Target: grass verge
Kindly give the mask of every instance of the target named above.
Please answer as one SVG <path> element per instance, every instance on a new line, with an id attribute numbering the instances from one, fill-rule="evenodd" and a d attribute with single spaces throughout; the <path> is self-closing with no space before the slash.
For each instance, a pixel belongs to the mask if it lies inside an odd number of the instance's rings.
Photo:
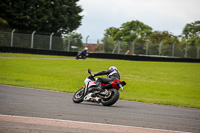
<path id="1" fill-rule="evenodd" d="M 121 79 L 126 81 L 127 85 L 125 86 L 125 90 L 120 90 L 120 99 L 143 102 L 179 106 L 200 108 L 200 63 L 181 63 L 159 62 L 149 62 L 129 61 L 119 60 L 97 59 L 75 60 L 75 57 L 63 57 L 59 60 L 56 59 L 61 57 L 59 56 L 33 55 L 21 54 L 12 54 L 0 53 L 0 56 L 19 57 L 34 57 L 32 58 L 0 58 L 0 84 L 4 84 L 27 87 L 59 91 L 73 93 L 83 86 L 83 82 L 86 76 L 88 76 L 87 70 L 89 67 L 92 71 L 92 73 L 108 69 L 112 65 L 116 65 L 121 75 Z M 33 58 L 35 57 L 42 57 L 40 58 Z M 48 58 L 41 58 L 46 57 Z"/>

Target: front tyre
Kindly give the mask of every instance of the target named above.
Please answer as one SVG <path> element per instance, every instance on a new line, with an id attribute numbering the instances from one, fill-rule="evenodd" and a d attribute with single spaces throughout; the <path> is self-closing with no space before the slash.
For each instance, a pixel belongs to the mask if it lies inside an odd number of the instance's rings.
<path id="1" fill-rule="evenodd" d="M 80 89 L 74 94 L 72 99 L 74 103 L 81 103 L 83 101 L 84 95 L 84 89 L 80 88 L 82 89 Z"/>
<path id="2" fill-rule="evenodd" d="M 79 59 L 79 55 L 77 55 L 76 57 L 77 61 Z"/>
<path id="3" fill-rule="evenodd" d="M 101 103 L 105 106 L 110 106 L 117 102 L 117 101 L 119 98 L 119 94 L 118 90 L 114 89 L 110 89 L 109 92 L 110 94 L 111 92 L 111 96 L 107 98 L 103 98 L 101 99 Z"/>

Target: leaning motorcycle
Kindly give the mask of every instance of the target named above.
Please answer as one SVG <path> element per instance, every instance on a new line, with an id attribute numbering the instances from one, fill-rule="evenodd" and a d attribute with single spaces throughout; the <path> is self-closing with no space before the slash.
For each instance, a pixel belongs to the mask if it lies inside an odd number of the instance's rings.
<path id="1" fill-rule="evenodd" d="M 124 89 L 124 85 L 126 85 L 126 83 L 125 81 L 117 80 L 113 80 L 111 83 L 107 84 L 102 84 L 103 88 L 103 91 L 99 92 L 94 88 L 97 88 L 98 87 L 94 78 L 95 77 L 88 76 L 85 80 L 84 82 L 85 86 L 84 86 L 80 89 L 74 94 L 72 99 L 74 103 L 80 103 L 84 101 L 97 103 L 101 103 L 105 106 L 110 106 L 114 104 L 118 101 L 119 97 L 119 91 L 117 91 L 121 88 Z M 88 69 L 88 72 L 91 76 L 91 71 L 92 70 Z"/>
<path id="2" fill-rule="evenodd" d="M 88 54 L 84 54 L 80 52 L 78 52 L 77 56 L 76 54 L 76 59 L 86 59 L 86 57 L 90 54 L 86 53 Z"/>

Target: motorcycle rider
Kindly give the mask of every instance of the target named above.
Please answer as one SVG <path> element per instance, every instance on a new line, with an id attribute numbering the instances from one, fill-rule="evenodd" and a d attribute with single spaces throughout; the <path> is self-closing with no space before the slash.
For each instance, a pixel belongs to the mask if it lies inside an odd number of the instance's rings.
<path id="1" fill-rule="evenodd" d="M 110 70 L 102 71 L 101 71 L 97 73 L 91 75 L 90 77 L 93 77 L 103 75 L 107 75 L 107 78 L 101 77 L 100 76 L 97 80 L 97 84 L 98 86 L 97 90 L 100 92 L 104 89 L 102 85 L 102 83 L 107 84 L 113 81 L 114 80 L 120 80 L 120 74 L 118 70 L 117 71 L 117 67 L 113 66 L 112 66 L 108 69 Z"/>
<path id="2" fill-rule="evenodd" d="M 87 52 L 88 48 L 86 46 L 80 53 L 80 55 L 85 56 L 87 56 Z"/>

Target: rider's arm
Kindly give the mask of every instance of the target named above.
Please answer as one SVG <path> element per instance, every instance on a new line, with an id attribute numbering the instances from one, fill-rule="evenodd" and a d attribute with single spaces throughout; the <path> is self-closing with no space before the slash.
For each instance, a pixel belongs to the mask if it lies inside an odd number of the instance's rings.
<path id="1" fill-rule="evenodd" d="M 112 70 L 105 70 L 107 71 L 103 71 L 93 74 L 94 77 L 97 76 L 110 74 L 110 73 L 114 71 Z"/>

